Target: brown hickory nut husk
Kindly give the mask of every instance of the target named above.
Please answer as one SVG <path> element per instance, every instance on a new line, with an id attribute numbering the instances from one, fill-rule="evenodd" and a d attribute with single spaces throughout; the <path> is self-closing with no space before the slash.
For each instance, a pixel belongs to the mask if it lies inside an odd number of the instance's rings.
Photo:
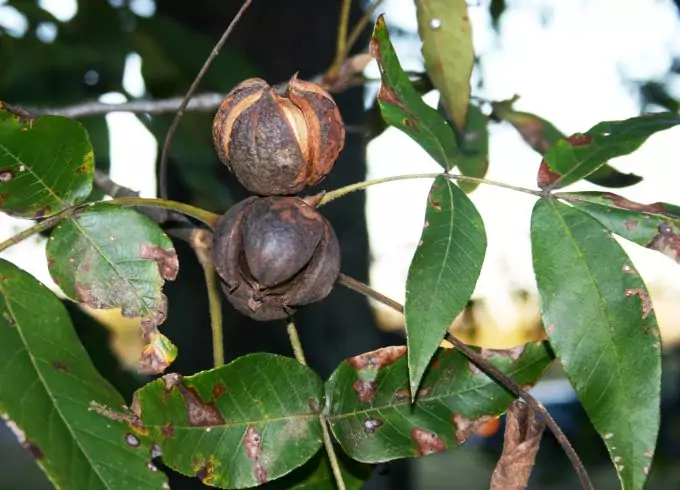
<path id="1" fill-rule="evenodd" d="M 297 307 L 319 301 L 328 295 L 340 271 L 340 251 L 337 238 L 329 222 L 302 198 L 291 196 L 279 197 L 250 197 L 233 206 L 222 217 L 214 230 L 213 257 L 216 269 L 223 281 L 222 288 L 231 304 L 240 312 L 254 319 L 262 321 L 284 319 L 293 313 Z"/>
<path id="2" fill-rule="evenodd" d="M 344 146 L 345 128 L 337 106 L 329 93 L 317 84 L 299 79 L 294 75 L 290 80 L 284 95 L 280 95 L 262 79 L 254 78 L 243 81 L 226 96 L 219 107 L 213 122 L 213 143 L 218 156 L 242 185 L 252 193 L 264 196 L 296 194 L 306 187 L 319 183 L 330 171 Z"/>

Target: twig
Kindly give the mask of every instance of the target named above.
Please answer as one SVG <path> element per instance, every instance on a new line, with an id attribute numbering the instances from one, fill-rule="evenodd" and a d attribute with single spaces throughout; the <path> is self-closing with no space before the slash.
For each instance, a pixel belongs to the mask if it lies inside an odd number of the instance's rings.
<path id="1" fill-rule="evenodd" d="M 336 52 L 334 61 L 327 73 L 326 79 L 332 82 L 337 78 L 340 71 L 340 69 L 346 57 L 347 36 L 352 0 L 342 0 L 341 9 L 336 42 Z"/>
<path id="2" fill-rule="evenodd" d="M 364 181 L 349 185 L 326 193 L 317 207 L 325 205 L 331 201 L 344 196 L 352 192 L 362 190 L 374 185 L 403 180 L 422 179 L 432 179 L 441 175 L 453 180 L 494 186 L 521 192 L 540 197 L 544 197 L 546 192 L 521 187 L 490 180 L 454 174 L 442 173 L 426 173 L 424 174 L 414 174 L 393 176 Z"/>
<path id="3" fill-rule="evenodd" d="M 34 235 L 47 230 L 55 226 L 64 220 L 68 219 L 78 212 L 81 208 L 68 208 L 57 214 L 43 220 L 31 227 L 15 235 L 0 243 L 0 252 L 1 252 L 18 243 Z"/>
<path id="4" fill-rule="evenodd" d="M 212 233 L 204 229 L 195 229 L 192 234 L 191 245 L 195 252 L 199 262 L 203 269 L 208 295 L 211 328 L 212 332 L 213 357 L 214 367 L 218 367 L 224 365 L 223 327 L 221 303 L 221 299 L 214 264 L 212 260 Z"/>
<path id="5" fill-rule="evenodd" d="M 383 1 L 384 0 L 375 0 L 371 6 L 366 10 L 361 18 L 353 28 L 347 40 L 344 54 L 344 58 L 348 57 L 351 50 L 357 41 L 362 32 L 371 20 L 373 14 Z"/>
<path id="6" fill-rule="evenodd" d="M 212 229 L 221 216 L 200 208 L 183 203 L 169 200 L 162 199 L 131 197 L 124 198 L 118 198 L 107 201 L 109 203 L 125 206 L 163 208 L 194 218 L 202 222 Z"/>
<path id="7" fill-rule="evenodd" d="M 337 484 L 338 490 L 346 490 L 338 460 L 328 428 L 326 419 L 322 410 L 319 415 L 319 419 L 322 429 L 324 445 L 328 456 L 333 474 Z M 306 361 L 300 340 L 294 321 L 290 318 L 287 326 L 287 330 L 292 348 L 296 359 L 303 365 L 307 365 Z"/>
<path id="8" fill-rule="evenodd" d="M 583 464 L 564 433 L 544 406 L 530 394 L 524 390 L 511 378 L 485 359 L 481 355 L 454 336 L 448 333 L 445 338 L 478 368 L 494 379 L 517 397 L 521 398 L 541 415 L 570 460 L 578 476 L 582 486 L 586 490 L 595 490 Z M 341 274 L 338 279 L 339 283 L 349 288 L 376 300 L 403 314 L 405 309 L 401 304 L 375 291 L 367 285 L 345 275 Z"/>
<path id="9" fill-rule="evenodd" d="M 166 135 L 161 154 L 159 164 L 159 181 L 160 197 L 164 199 L 168 198 L 167 179 L 167 165 L 168 155 L 173 138 L 181 118 L 184 114 L 189 102 L 208 69 L 216 58 L 234 28 L 243 14 L 253 1 L 251 0 L 245 0 L 243 5 L 225 31 L 220 39 L 214 47 L 183 99 Z"/>

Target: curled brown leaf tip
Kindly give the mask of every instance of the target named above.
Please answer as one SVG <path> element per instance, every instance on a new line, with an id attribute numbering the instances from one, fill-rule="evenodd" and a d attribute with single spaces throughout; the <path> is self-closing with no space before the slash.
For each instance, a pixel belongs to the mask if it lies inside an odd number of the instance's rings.
<path id="1" fill-rule="evenodd" d="M 544 428 L 544 423 L 536 418 L 536 414 L 533 408 L 523 402 L 516 400 L 511 405 L 507 415 L 503 451 L 492 476 L 490 490 L 522 490 L 527 487 Z"/>

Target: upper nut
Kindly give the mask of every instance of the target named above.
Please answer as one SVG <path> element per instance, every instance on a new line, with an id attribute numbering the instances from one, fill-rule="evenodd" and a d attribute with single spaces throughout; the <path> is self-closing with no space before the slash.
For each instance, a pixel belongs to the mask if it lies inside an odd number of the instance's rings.
<path id="1" fill-rule="evenodd" d="M 330 172 L 344 146 L 345 128 L 338 109 L 330 94 L 316 84 L 298 79 L 295 74 L 289 82 L 285 95 L 281 96 L 262 79 L 256 78 L 246 80 L 234 88 L 223 100 L 216 114 L 213 124 L 213 142 L 219 158 L 226 165 L 245 188 L 258 195 L 281 195 L 296 194 L 305 188 L 318 183 Z"/>

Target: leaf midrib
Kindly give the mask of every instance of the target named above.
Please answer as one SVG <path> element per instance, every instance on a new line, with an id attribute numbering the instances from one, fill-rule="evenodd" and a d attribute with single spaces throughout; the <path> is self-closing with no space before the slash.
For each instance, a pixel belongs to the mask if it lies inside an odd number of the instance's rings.
<path id="1" fill-rule="evenodd" d="M 60 419 L 69 432 L 76 446 L 88 462 L 92 472 L 96 474 L 99 480 L 105 488 L 112 489 L 102 475 L 87 452 L 82 446 L 80 439 L 76 435 L 75 430 L 68 422 L 68 418 L 63 414 L 62 410 L 45 380 L 44 376 L 38 366 L 37 360 L 30 350 L 30 345 L 23 333 L 22 322 L 14 313 L 12 296 L 7 294 L 6 290 L 0 284 L 0 291 L 6 299 L 5 303 L 15 321 L 15 326 L 25 350 L 29 358 L 40 383 L 51 402 L 55 412 L 59 414 Z"/>

